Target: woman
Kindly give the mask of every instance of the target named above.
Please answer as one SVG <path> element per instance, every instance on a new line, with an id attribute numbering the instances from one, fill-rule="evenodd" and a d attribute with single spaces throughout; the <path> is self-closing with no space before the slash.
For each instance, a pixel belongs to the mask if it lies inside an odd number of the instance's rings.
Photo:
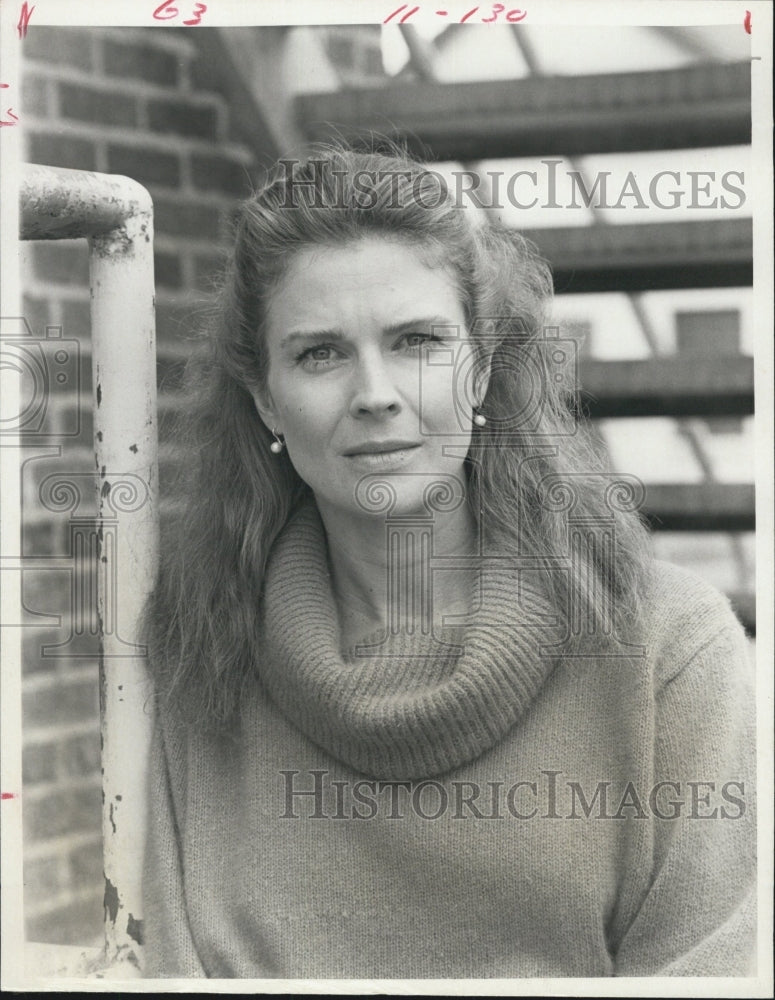
<path id="1" fill-rule="evenodd" d="M 746 642 L 725 600 L 689 573 L 650 561 L 635 509 L 642 499 L 632 478 L 606 476 L 568 406 L 570 345 L 543 332 L 549 271 L 523 239 L 494 227 L 475 226 L 433 172 L 407 158 L 335 148 L 303 164 L 283 163 L 272 181 L 242 208 L 206 359 L 189 374 L 195 410 L 183 420 L 191 447 L 176 540 L 168 544 L 147 623 L 158 692 L 146 869 L 147 975 L 156 976 L 368 978 L 746 974 L 749 970 L 753 906 L 752 738 Z"/>

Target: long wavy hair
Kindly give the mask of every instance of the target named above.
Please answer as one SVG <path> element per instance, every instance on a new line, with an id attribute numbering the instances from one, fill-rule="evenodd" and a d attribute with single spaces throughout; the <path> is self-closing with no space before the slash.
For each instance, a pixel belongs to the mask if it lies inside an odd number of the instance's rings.
<path id="1" fill-rule="evenodd" d="M 496 224 L 473 224 L 471 209 L 455 202 L 439 174 L 393 147 L 386 153 L 326 145 L 302 163 L 281 160 L 266 185 L 242 205 L 236 217 L 230 252 L 202 351 L 191 357 L 185 377 L 187 403 L 177 421 L 175 440 L 182 453 L 172 524 L 163 536 L 159 578 L 143 619 L 158 693 L 203 725 L 230 721 L 255 676 L 261 650 L 255 622 L 270 548 L 298 503 L 311 493 L 286 456 L 270 453 L 271 435 L 257 414 L 252 392 L 266 384 L 267 358 L 264 336 L 268 301 L 294 254 L 305 247 L 338 246 L 376 235 L 403 240 L 454 273 L 478 363 L 492 372 L 481 408 L 488 418 L 485 428 L 475 428 L 467 458 L 468 500 L 477 524 L 497 539 L 498 552 L 536 558 L 558 618 L 579 633 L 579 609 L 583 607 L 586 629 L 606 636 L 635 613 L 647 558 L 646 533 L 636 513 L 636 486 L 605 474 L 598 450 L 580 427 L 572 403 L 572 345 L 547 334 L 545 323 L 552 290 L 551 271 L 528 240 Z M 615 539 L 615 559 L 605 544 L 577 545 L 572 540 L 571 524 L 602 524 Z"/>

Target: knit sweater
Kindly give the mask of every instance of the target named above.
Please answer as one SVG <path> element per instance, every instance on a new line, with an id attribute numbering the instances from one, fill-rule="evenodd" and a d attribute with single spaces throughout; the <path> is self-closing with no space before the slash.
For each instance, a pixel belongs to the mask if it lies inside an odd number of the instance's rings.
<path id="1" fill-rule="evenodd" d="M 172 711 L 158 711 L 152 752 L 145 888 L 146 976 L 227 978 L 448 978 L 750 974 L 755 906 L 755 854 L 752 681 L 746 641 L 724 598 L 697 578 L 666 564 L 655 563 L 639 623 L 623 641 L 603 644 L 594 636 L 572 657 L 548 619 L 540 594 L 512 569 L 481 572 L 470 623 L 434 635 L 398 634 L 342 654 L 323 529 L 315 510 L 305 509 L 290 522 L 272 550 L 261 612 L 261 654 L 253 690 L 235 727 L 220 734 L 184 725 Z"/>

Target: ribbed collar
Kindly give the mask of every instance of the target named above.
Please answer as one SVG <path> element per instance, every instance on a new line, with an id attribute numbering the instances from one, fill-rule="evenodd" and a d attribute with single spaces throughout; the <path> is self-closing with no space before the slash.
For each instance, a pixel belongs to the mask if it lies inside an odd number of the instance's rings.
<path id="1" fill-rule="evenodd" d="M 325 533 L 314 503 L 303 506 L 290 520 L 275 543 L 266 572 L 261 613 L 260 675 L 270 696 L 292 724 L 337 759 L 376 779 L 405 780 L 439 775 L 473 760 L 501 740 L 522 716 L 542 686 L 555 661 L 538 653 L 539 640 L 547 638 L 546 605 L 519 583 L 515 569 L 481 572 L 472 603 L 476 624 L 443 630 L 441 637 L 399 634 L 364 656 L 341 652 L 339 620 L 332 591 Z"/>

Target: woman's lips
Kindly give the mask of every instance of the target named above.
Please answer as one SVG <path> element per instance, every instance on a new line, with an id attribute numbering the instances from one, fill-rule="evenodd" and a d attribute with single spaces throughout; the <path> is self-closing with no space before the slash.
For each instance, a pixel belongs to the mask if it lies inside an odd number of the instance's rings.
<path id="1" fill-rule="evenodd" d="M 404 442 L 383 442 L 364 445 L 345 453 L 345 457 L 353 464 L 364 469 L 383 469 L 404 464 L 412 458 L 414 453 L 420 446 L 419 444 Z"/>

